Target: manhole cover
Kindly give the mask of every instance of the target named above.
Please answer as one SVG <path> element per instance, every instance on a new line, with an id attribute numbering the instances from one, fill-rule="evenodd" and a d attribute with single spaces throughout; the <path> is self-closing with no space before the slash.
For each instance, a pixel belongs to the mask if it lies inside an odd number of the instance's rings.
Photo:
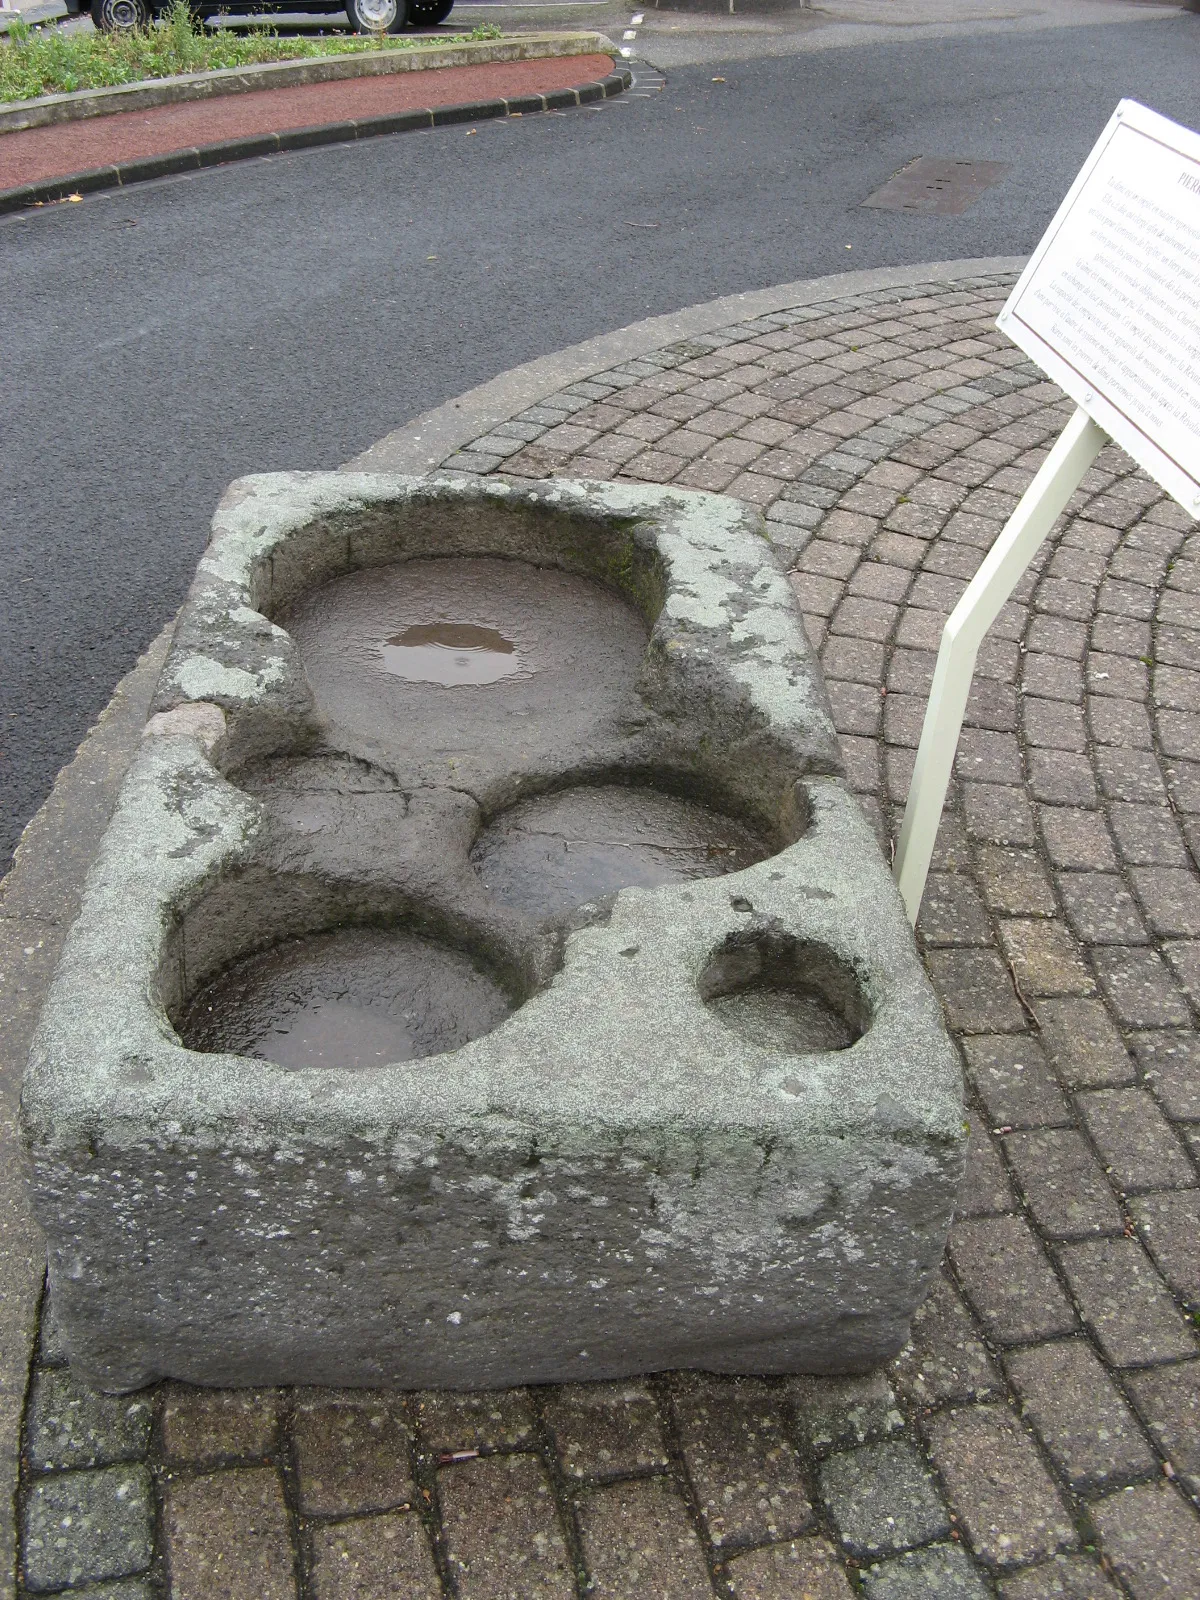
<path id="1" fill-rule="evenodd" d="M 862 203 L 865 207 L 941 215 L 959 215 L 969 209 L 987 188 L 996 183 L 1009 169 L 1009 163 L 920 157 L 911 162 Z"/>

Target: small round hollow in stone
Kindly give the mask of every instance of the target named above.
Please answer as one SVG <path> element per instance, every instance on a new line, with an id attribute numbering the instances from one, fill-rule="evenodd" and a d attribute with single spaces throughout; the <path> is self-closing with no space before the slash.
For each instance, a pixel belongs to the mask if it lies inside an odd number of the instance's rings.
<path id="1" fill-rule="evenodd" d="M 742 823 L 704 805 L 643 786 L 598 785 L 576 787 L 522 801 L 497 816 L 476 841 L 470 857 L 486 888 L 504 904 L 539 918 L 555 917 L 628 886 L 648 887 L 742 870 L 772 853 L 762 840 Z"/>
<path id="2" fill-rule="evenodd" d="M 288 940 L 234 963 L 192 998 L 177 1026 L 184 1045 L 196 1050 L 256 1057 L 290 1069 L 310 1067 L 358 1069 L 412 1060 L 454 1050 L 495 1028 L 513 1008 L 500 986 L 462 952 L 409 933 L 354 927 Z"/>
<path id="3" fill-rule="evenodd" d="M 869 1024 L 869 1013 L 858 979 L 850 967 L 822 945 L 803 941 L 778 929 L 759 927 L 732 933 L 711 956 L 698 981 L 699 992 L 711 1013 L 726 1027 L 771 1053 L 793 1055 L 845 1049 L 861 1038 Z"/>

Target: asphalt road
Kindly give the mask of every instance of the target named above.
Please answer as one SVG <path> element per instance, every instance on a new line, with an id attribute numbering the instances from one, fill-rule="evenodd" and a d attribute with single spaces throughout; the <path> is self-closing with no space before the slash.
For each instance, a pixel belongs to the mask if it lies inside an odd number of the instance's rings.
<path id="1" fill-rule="evenodd" d="M 515 364 L 629 322 L 731 292 L 852 268 L 1021 252 L 1033 246 L 1117 99 L 1130 94 L 1193 126 L 1200 125 L 1200 17 L 1182 15 L 1119 24 L 882 44 L 672 69 L 664 92 L 587 111 L 393 137 L 230 166 L 0 220 L 0 864 L 113 687 L 182 599 L 222 487 L 245 471 L 334 467 L 407 419 Z M 961 218 L 920 218 L 860 208 L 863 199 L 906 161 L 920 154 L 1012 162 L 1010 175 Z"/>

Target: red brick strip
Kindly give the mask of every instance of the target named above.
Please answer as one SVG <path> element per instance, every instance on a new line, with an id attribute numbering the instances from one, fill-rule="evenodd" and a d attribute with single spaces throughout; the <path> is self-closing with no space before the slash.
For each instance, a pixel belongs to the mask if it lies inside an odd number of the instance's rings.
<path id="1" fill-rule="evenodd" d="M 611 57 L 599 54 L 442 68 L 431 72 L 393 74 L 251 92 L 204 101 L 178 103 L 0 135 L 0 211 L 10 211 L 41 201 L 292 148 L 581 104 L 619 94 L 632 80 L 627 67 L 614 72 Z"/>

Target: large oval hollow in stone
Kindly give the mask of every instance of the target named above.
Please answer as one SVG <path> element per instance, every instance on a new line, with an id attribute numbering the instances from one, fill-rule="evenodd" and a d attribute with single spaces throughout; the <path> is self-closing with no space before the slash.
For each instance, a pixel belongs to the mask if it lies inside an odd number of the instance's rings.
<path id="1" fill-rule="evenodd" d="M 644 787 L 582 786 L 521 802 L 499 815 L 478 837 L 470 856 L 486 888 L 505 904 L 542 919 L 560 914 L 628 886 L 648 887 L 741 870 L 771 853 L 761 840 L 740 822 L 700 804 Z"/>
<path id="2" fill-rule="evenodd" d="M 349 573 L 302 597 L 280 621 L 295 641 L 322 714 L 333 729 L 333 742 L 381 756 L 405 773 L 434 758 L 437 782 L 448 776 L 465 786 L 497 770 L 558 763 L 567 749 L 581 759 L 599 729 L 625 714 L 642 714 L 635 690 L 649 631 L 643 618 L 621 595 L 587 578 L 515 560 L 449 557 L 408 561 Z"/>
<path id="3" fill-rule="evenodd" d="M 773 1054 L 794 1055 L 845 1049 L 857 1041 L 869 1025 L 868 1008 L 856 974 L 829 949 L 772 929 L 749 927 L 744 933 L 732 934 L 711 956 L 699 978 L 698 989 L 710 1012 L 727 1028 Z"/>
<path id="4" fill-rule="evenodd" d="M 178 1025 L 179 1036 L 190 1049 L 257 1057 L 290 1069 L 309 1067 L 363 1068 L 416 1059 L 455 1049 L 495 1028 L 513 1009 L 502 989 L 463 953 L 413 935 L 366 928 L 350 928 L 287 941 L 234 964 L 192 998 Z"/>

